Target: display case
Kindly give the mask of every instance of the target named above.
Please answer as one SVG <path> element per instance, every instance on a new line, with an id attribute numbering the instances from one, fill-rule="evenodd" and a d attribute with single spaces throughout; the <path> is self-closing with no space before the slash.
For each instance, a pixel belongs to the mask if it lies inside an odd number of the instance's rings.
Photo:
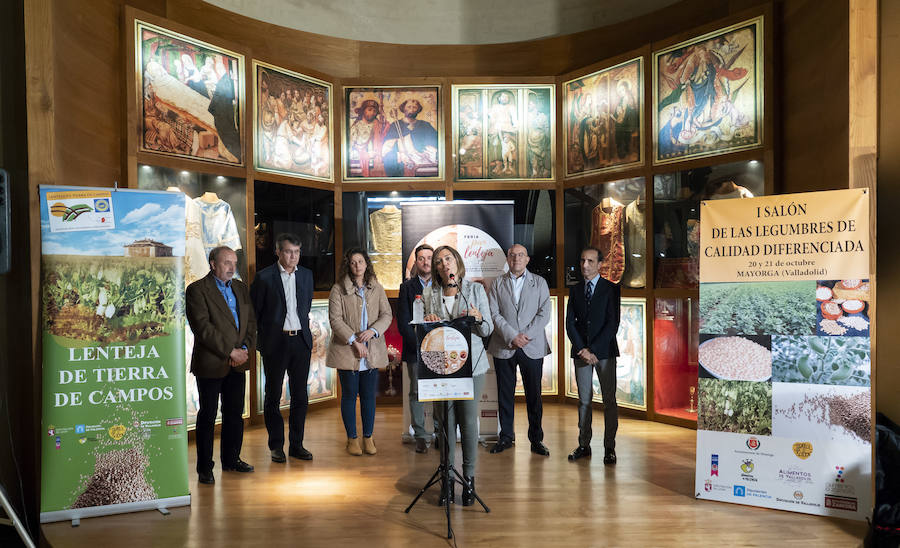
<path id="1" fill-rule="evenodd" d="M 616 361 L 616 401 L 618 406 L 643 411 L 647 411 L 647 368 L 646 305 L 647 299 L 626 297 L 621 299 L 620 314 L 620 323 L 616 337 L 620 355 Z M 574 373 L 574 364 L 571 355 L 572 350 L 570 341 L 566 336 L 565 345 L 566 359 L 565 374 L 566 396 L 577 399 L 578 395 L 577 385 Z M 599 380 L 595 373 L 592 378 L 594 396 L 593 401 L 602 403 Z M 568 304 L 567 296 L 564 303 Z"/>
<path id="2" fill-rule="evenodd" d="M 556 227 L 555 190 L 496 190 L 492 191 L 454 191 L 454 200 L 491 200 L 498 201 L 511 199 L 514 203 L 514 242 L 524 245 L 529 253 L 530 259 L 527 267 L 529 271 L 544 278 L 551 289 L 556 288 Z"/>
<path id="3" fill-rule="evenodd" d="M 179 171 L 159 166 L 141 165 L 138 169 L 138 188 L 150 190 L 167 190 L 183 192 L 186 198 L 186 231 L 184 273 L 186 286 L 206 276 L 209 271 L 208 253 L 215 247 L 225 244 L 235 250 L 238 258 L 238 267 L 235 278 L 248 280 L 246 245 L 247 223 L 246 216 L 246 182 L 242 179 L 212 175 L 200 172 Z M 186 422 L 189 430 L 194 428 L 199 407 L 199 396 L 195 380 L 190 372 L 190 366 L 194 340 L 194 335 L 187 324 L 185 330 L 185 365 L 187 405 Z M 248 371 L 245 395 L 245 418 L 249 416 L 249 375 Z M 220 411 L 217 415 L 217 422 L 221 421 Z"/>
<path id="4" fill-rule="evenodd" d="M 382 335 L 386 343 L 388 358 L 388 365 L 379 372 L 378 384 L 376 388 L 376 397 L 381 401 L 401 401 L 403 383 L 402 378 L 401 359 L 403 347 L 402 336 L 398 328 L 398 316 L 397 312 L 399 300 L 392 297 L 389 301 L 392 313 L 392 321 L 388 328 Z"/>
<path id="5" fill-rule="evenodd" d="M 656 175 L 654 179 L 654 198 L 653 207 L 655 288 L 670 288 L 697 289 L 699 282 L 700 212 L 700 202 L 706 200 L 748 198 L 765 194 L 763 163 L 754 160 L 747 162 L 740 162 Z"/>
<path id="6" fill-rule="evenodd" d="M 582 278 L 578 267 L 581 250 L 589 246 L 598 248 L 603 255 L 605 270 L 600 272 L 603 277 L 617 283 L 624 288 L 644 288 L 646 284 L 646 216 L 647 210 L 645 177 L 638 177 L 597 184 L 565 189 L 565 226 L 566 236 L 565 259 L 566 285 L 574 285 Z"/>
<path id="7" fill-rule="evenodd" d="M 213 175 L 201 172 L 180 171 L 159 166 L 141 165 L 138 169 L 138 188 L 149 190 L 168 190 L 184 192 L 186 199 L 186 211 L 187 223 L 185 257 L 185 281 L 187 285 L 205 276 L 209 271 L 208 254 L 216 246 L 225 245 L 235 250 L 238 257 L 237 278 L 246 280 L 248 275 L 246 243 L 247 227 L 247 199 L 245 179 Z"/>
<path id="8" fill-rule="evenodd" d="M 254 224 L 256 272 L 278 261 L 274 251 L 274 245 L 277 235 L 287 232 L 296 234 L 300 238 L 301 250 L 299 265 L 312 270 L 315 291 L 329 291 L 335 280 L 334 209 L 334 195 L 332 191 L 312 189 L 294 185 L 271 183 L 257 180 L 254 184 Z"/>
<path id="9" fill-rule="evenodd" d="M 313 346 L 311 354 L 309 374 L 307 384 L 308 400 L 310 404 L 335 399 L 336 395 L 335 385 L 337 376 L 335 369 L 326 367 L 326 357 L 332 334 L 328 314 L 328 299 L 314 299 L 309 314 L 310 329 L 313 340 Z M 265 380 L 265 373 L 261 354 L 257 351 L 257 384 L 256 388 L 257 398 L 257 413 L 262 414 L 264 410 Z M 287 375 L 285 375 L 282 388 L 280 404 L 281 409 L 290 409 L 290 392 Z"/>
<path id="10" fill-rule="evenodd" d="M 545 329 L 545 334 L 550 345 L 550 354 L 544 357 L 542 366 L 541 387 L 541 395 L 558 395 L 558 360 L 559 354 L 558 323 L 557 319 L 559 298 L 556 296 L 550 296 L 551 309 L 550 314 L 550 320 Z M 516 380 L 515 395 L 524 395 L 524 386 L 521 377 L 520 368 L 516 368 Z"/>
<path id="11" fill-rule="evenodd" d="M 697 394 L 698 366 L 699 304 L 697 298 L 657 298 L 655 302 L 654 319 L 654 406 L 656 414 L 695 421 L 697 417 Z"/>
<path id="12" fill-rule="evenodd" d="M 402 233 L 402 202 L 427 202 L 444 200 L 444 191 L 398 192 L 361 191 L 343 193 L 343 245 L 344 251 L 355 247 L 367 250 L 379 281 L 386 290 L 398 290 L 403 280 Z"/>

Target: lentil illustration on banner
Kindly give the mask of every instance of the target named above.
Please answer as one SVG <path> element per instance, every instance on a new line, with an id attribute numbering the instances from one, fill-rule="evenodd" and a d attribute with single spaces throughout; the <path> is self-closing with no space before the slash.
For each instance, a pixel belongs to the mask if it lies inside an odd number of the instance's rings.
<path id="1" fill-rule="evenodd" d="M 862 520 L 871 515 L 872 437 L 869 253 L 869 198 L 864 188 L 701 203 L 699 379 L 697 454 L 695 485 L 697 498 Z"/>
<path id="2" fill-rule="evenodd" d="M 45 522 L 190 504 L 185 413 L 183 270 L 185 230 L 185 202 L 182 193 L 41 186 L 40 193 L 42 236 L 41 302 L 42 306 L 43 384 L 41 448 L 41 522 Z"/>

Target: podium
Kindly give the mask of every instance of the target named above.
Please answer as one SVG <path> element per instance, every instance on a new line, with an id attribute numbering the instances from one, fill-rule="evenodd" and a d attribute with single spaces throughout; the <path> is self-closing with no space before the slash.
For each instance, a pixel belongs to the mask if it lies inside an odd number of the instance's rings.
<path id="1" fill-rule="evenodd" d="M 419 393 L 419 401 L 430 401 L 443 408 L 442 418 L 438 423 L 438 436 L 440 440 L 440 464 L 432 476 L 405 510 L 407 514 L 429 488 L 439 483 L 447 521 L 447 539 L 453 538 L 450 513 L 451 495 L 454 482 L 464 485 L 464 479 L 457 469 L 449 464 L 449 451 L 456 449 L 449 447 L 447 432 L 448 432 L 449 401 L 471 399 L 475 398 L 472 374 L 471 333 L 475 319 L 469 315 L 452 320 L 416 325 Z M 491 511 L 473 488 L 473 495 L 487 514 Z"/>

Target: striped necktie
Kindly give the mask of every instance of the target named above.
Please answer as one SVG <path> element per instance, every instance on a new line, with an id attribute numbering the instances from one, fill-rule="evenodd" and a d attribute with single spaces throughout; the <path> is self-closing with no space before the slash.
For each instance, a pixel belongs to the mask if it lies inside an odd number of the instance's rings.
<path id="1" fill-rule="evenodd" d="M 589 280 L 586 284 L 586 288 L 585 292 L 586 300 L 589 303 L 591 300 L 593 293 L 593 282 Z"/>

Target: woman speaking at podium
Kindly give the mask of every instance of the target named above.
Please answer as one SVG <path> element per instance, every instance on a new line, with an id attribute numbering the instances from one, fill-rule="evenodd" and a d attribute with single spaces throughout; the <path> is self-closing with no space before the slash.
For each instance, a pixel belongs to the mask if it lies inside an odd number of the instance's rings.
<path id="1" fill-rule="evenodd" d="M 422 292 L 427 322 L 449 320 L 468 315 L 474 317 L 475 323 L 471 339 L 474 396 L 472 400 L 448 401 L 448 416 L 443 416 L 443 406 L 435 406 L 435 413 L 440 421 L 445 421 L 448 439 L 450 466 L 454 463 L 456 439 L 456 427 L 458 423 L 462 438 L 464 484 L 461 503 L 466 507 L 474 504 L 474 475 L 477 456 L 478 428 L 478 406 L 484 384 L 484 376 L 489 367 L 488 358 L 481 337 L 488 337 L 493 329 L 487 296 L 483 286 L 465 278 L 465 265 L 457 250 L 449 246 L 441 246 L 434 251 L 432 259 L 432 271 L 433 283 Z M 451 487 L 451 499 L 454 494 Z"/>

